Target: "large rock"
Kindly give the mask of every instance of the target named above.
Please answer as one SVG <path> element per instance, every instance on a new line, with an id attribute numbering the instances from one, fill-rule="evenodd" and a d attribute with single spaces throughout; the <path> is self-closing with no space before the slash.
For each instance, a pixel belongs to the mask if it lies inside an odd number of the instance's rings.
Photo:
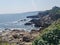
<path id="1" fill-rule="evenodd" d="M 23 37 L 23 41 L 28 42 L 30 42 L 32 40 L 28 37 Z"/>

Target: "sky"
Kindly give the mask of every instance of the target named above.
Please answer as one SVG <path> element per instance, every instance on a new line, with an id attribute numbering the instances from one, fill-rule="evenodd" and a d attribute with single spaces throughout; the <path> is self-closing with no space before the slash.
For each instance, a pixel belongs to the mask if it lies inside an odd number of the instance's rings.
<path id="1" fill-rule="evenodd" d="M 21 13 L 25 12 L 38 11 L 42 11 L 50 9 L 54 6 L 56 6 L 60 7 L 60 0 L 0 0 L 0 14 L 1 14 L 5 13 L 3 14 L 8 13 Z"/>

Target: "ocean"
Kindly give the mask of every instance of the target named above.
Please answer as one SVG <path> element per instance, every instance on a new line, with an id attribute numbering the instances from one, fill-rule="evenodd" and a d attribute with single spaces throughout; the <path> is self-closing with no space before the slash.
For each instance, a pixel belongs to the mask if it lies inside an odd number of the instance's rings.
<path id="1" fill-rule="evenodd" d="M 28 26 L 24 25 L 24 24 L 32 19 L 28 18 L 25 18 L 28 16 L 37 15 L 38 12 L 28 12 L 26 13 L 22 13 L 10 14 L 0 14 L 0 29 L 20 29 L 24 30 L 22 29 L 26 30 L 37 29 L 39 28 L 37 28 L 32 25 Z"/>

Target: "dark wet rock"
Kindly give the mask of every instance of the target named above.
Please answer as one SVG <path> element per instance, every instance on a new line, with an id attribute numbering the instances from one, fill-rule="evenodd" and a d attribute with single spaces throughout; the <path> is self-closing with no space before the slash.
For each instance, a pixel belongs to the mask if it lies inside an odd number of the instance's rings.
<path id="1" fill-rule="evenodd" d="M 36 25 L 33 26 L 37 27 L 40 27 L 41 25 L 41 21 L 40 23 L 39 19 L 33 19 L 29 22 L 31 22 Z"/>
<path id="2" fill-rule="evenodd" d="M 34 16 L 27 16 L 27 18 L 40 18 L 36 15 Z"/>
<path id="3" fill-rule="evenodd" d="M 23 25 L 32 25 L 32 23 L 30 22 L 26 23 Z"/>
<path id="4" fill-rule="evenodd" d="M 28 37 L 23 37 L 23 41 L 28 42 L 30 42 L 30 38 Z"/>
<path id="5" fill-rule="evenodd" d="M 23 20 L 19 20 L 22 21 L 26 21 L 26 19 L 21 19 Z"/>
<path id="6" fill-rule="evenodd" d="M 21 19 L 23 20 L 19 20 L 18 22 L 24 21 L 28 21 L 25 19 Z"/>
<path id="7" fill-rule="evenodd" d="M 26 19 L 23 20 L 26 21 Z"/>

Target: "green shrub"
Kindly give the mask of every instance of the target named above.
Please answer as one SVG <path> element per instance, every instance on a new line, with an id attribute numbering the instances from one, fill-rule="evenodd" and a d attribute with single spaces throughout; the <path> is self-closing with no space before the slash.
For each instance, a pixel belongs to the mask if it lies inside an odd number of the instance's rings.
<path id="1" fill-rule="evenodd" d="M 55 29 L 47 33 L 42 35 L 41 38 L 43 39 L 37 40 L 34 41 L 34 45 L 53 45 L 51 44 L 56 45 L 58 45 L 60 40 L 60 30 L 59 29 Z"/>

